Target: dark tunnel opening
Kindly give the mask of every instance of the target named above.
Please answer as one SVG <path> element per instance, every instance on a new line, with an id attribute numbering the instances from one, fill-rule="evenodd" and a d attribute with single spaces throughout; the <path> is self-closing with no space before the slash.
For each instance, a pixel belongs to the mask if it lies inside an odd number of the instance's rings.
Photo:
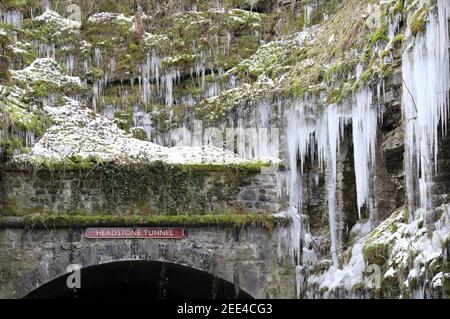
<path id="1" fill-rule="evenodd" d="M 77 289 L 68 289 L 67 284 L 67 279 L 71 274 L 64 275 L 44 284 L 27 295 L 24 299 L 253 299 L 249 294 L 237 288 L 231 283 L 206 272 L 180 265 L 153 261 L 122 261 L 82 268 L 80 272 L 81 288 Z"/>

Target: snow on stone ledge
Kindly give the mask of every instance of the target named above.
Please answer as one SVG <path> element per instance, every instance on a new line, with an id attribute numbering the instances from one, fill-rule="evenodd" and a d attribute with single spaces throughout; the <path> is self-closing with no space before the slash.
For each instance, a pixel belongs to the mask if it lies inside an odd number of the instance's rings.
<path id="1" fill-rule="evenodd" d="M 41 15 L 35 18 L 34 19 L 33 21 L 49 23 L 51 23 L 58 27 L 60 32 L 61 31 L 66 31 L 74 29 L 78 29 L 81 27 L 81 23 L 73 20 L 67 19 L 58 14 L 58 13 L 51 10 L 48 10 Z"/>
<path id="2" fill-rule="evenodd" d="M 118 22 L 122 21 L 127 23 L 131 23 L 132 22 L 132 18 L 130 17 L 126 17 L 125 15 L 121 13 L 101 12 L 100 13 L 96 13 L 91 16 L 88 18 L 88 22 L 93 23 L 101 23 Z"/>
<path id="3" fill-rule="evenodd" d="M 20 83 L 27 85 L 42 81 L 42 82 L 51 83 L 53 87 L 57 88 L 68 87 L 81 90 L 85 88 L 79 77 L 76 77 L 65 75 L 64 72 L 54 59 L 48 58 L 38 58 L 31 65 L 22 70 L 12 71 L 13 78 Z"/>
<path id="4" fill-rule="evenodd" d="M 168 148 L 149 142 L 136 139 L 117 127 L 115 123 L 103 116 L 99 115 L 88 109 L 82 108 L 77 101 L 67 99 L 66 105 L 59 107 L 53 107 L 45 106 L 45 110 L 53 120 L 54 124 L 28 153 L 20 155 L 14 158 L 14 162 L 38 162 L 44 160 L 60 162 L 72 157 L 82 158 L 95 158 L 106 162 L 125 163 L 143 163 L 155 161 L 162 161 L 172 164 L 231 164 L 250 163 L 250 161 L 239 157 L 232 152 L 213 147 L 180 147 Z"/>

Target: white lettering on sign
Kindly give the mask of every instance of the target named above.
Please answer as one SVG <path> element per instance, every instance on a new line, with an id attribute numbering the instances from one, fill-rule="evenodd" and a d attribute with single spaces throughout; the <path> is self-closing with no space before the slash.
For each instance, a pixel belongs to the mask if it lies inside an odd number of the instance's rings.
<path id="1" fill-rule="evenodd" d="M 142 227 L 140 228 L 90 228 L 86 229 L 85 234 L 87 238 L 128 238 L 184 238 L 184 228 L 148 228 Z"/>

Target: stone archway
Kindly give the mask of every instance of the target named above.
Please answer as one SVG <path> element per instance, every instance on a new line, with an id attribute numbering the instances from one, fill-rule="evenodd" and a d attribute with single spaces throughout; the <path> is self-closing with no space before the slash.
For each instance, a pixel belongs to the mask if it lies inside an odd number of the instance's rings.
<path id="1" fill-rule="evenodd" d="M 81 289 L 69 289 L 66 284 L 69 274 L 61 276 L 42 285 L 25 296 L 26 299 L 67 299 L 71 298 L 88 299 L 109 299 L 113 298 L 130 299 L 200 299 L 213 298 L 226 299 L 243 298 L 247 299 L 252 298 L 249 294 L 235 286 L 231 283 L 209 273 L 189 267 L 171 263 L 155 261 L 130 260 L 108 263 L 87 267 L 80 270 L 79 274 Z"/>
<path id="2" fill-rule="evenodd" d="M 295 296 L 295 272 L 290 259 L 283 260 L 281 266 L 279 258 L 279 233 L 278 229 L 270 230 L 263 227 L 250 227 L 242 228 L 209 226 L 207 227 L 185 227 L 185 238 L 177 240 L 163 239 L 146 240 L 142 239 L 103 239 L 97 240 L 85 239 L 83 228 L 36 228 L 32 230 L 17 228 L 0 229 L 0 298 L 23 298 L 43 285 L 67 274 L 67 268 L 75 264 L 81 265 L 82 269 L 105 264 L 128 261 L 160 262 L 182 266 L 205 273 L 230 283 L 238 290 L 243 290 L 254 298 L 286 298 Z"/>

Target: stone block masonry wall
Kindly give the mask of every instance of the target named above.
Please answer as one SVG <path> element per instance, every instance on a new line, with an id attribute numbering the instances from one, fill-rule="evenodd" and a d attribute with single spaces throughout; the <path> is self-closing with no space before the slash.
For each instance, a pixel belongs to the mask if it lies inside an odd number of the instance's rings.
<path id="1" fill-rule="evenodd" d="M 21 215 L 26 213 L 47 211 L 52 212 L 108 213 L 129 214 L 133 213 L 150 214 L 191 214 L 213 212 L 278 212 L 285 207 L 277 195 L 276 174 L 264 174 L 236 169 L 193 169 L 160 165 L 135 166 L 123 167 L 106 165 L 101 167 L 78 170 L 55 171 L 43 170 L 37 171 L 12 169 L 4 171 L 1 176 L 0 215 Z"/>
<path id="2" fill-rule="evenodd" d="M 94 240 L 85 238 L 81 229 L 34 229 L 30 231 L 22 229 L 0 229 L 0 298 L 21 298 L 40 286 L 66 273 L 67 266 L 71 264 L 79 264 L 84 268 L 95 265 L 127 260 L 141 260 L 165 262 L 182 265 L 207 272 L 234 284 L 256 298 L 295 298 L 295 268 L 288 262 L 283 266 L 279 265 L 277 249 L 280 233 L 275 229 L 271 231 L 263 227 L 229 228 L 205 227 L 207 228 L 185 228 L 185 238 L 178 240 L 159 239 L 145 240 Z"/>

